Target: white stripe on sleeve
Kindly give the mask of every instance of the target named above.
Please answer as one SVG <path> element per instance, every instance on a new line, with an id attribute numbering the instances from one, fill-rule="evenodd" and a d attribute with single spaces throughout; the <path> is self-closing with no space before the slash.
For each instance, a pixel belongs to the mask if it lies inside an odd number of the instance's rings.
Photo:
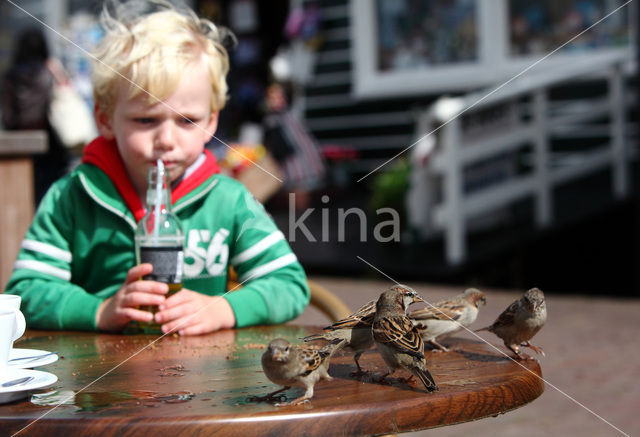
<path id="1" fill-rule="evenodd" d="M 14 270 L 25 269 L 33 270 L 42 273 L 50 275 L 63 280 L 69 281 L 71 278 L 71 272 L 68 270 L 66 270 L 52 266 L 43 262 L 31 260 L 19 260 L 14 263 Z"/>
<path id="2" fill-rule="evenodd" d="M 245 250 L 234 257 L 230 261 L 233 266 L 236 266 L 260 254 L 270 247 L 277 243 L 279 241 L 284 239 L 284 234 L 280 231 L 275 231 L 255 244 L 251 247 Z"/>
<path id="3" fill-rule="evenodd" d="M 292 253 L 287 254 L 267 263 L 256 267 L 250 270 L 244 274 L 239 278 L 241 283 L 247 280 L 252 280 L 265 275 L 297 261 L 297 257 Z"/>
<path id="4" fill-rule="evenodd" d="M 34 240 L 24 239 L 21 245 L 22 248 L 47 255 L 55 259 L 63 261 L 69 263 L 72 261 L 72 256 L 71 252 L 63 250 L 55 246 L 45 243 Z"/>

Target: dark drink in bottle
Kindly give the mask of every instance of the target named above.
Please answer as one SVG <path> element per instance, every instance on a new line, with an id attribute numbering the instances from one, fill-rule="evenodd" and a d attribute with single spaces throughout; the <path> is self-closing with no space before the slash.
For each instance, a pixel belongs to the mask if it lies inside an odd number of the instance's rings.
<path id="1" fill-rule="evenodd" d="M 184 234 L 179 220 L 176 215 L 172 212 L 167 173 L 161 160 L 156 167 L 151 167 L 149 171 L 147 197 L 147 211 L 145 216 L 138 224 L 135 237 L 136 260 L 138 264 L 150 262 L 153 266 L 153 271 L 141 279 L 151 280 L 166 283 L 169 287 L 168 297 L 182 289 L 182 283 L 184 252 Z M 132 323 L 131 330 L 146 333 L 161 333 L 159 325 L 153 321 L 149 323 L 138 322 Z M 156 314 L 157 306 L 143 306 L 139 308 Z"/>

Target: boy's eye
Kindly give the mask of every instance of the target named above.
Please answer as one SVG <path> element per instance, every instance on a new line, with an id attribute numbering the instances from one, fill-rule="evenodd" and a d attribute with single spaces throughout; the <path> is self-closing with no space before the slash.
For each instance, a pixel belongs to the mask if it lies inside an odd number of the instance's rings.
<path id="1" fill-rule="evenodd" d="M 141 117 L 139 118 L 135 118 L 134 121 L 141 124 L 149 124 L 153 123 L 154 119 L 152 118 L 145 117 Z"/>
<path id="2" fill-rule="evenodd" d="M 195 124 L 195 120 L 192 119 L 187 117 L 185 117 L 181 119 L 184 124 Z"/>

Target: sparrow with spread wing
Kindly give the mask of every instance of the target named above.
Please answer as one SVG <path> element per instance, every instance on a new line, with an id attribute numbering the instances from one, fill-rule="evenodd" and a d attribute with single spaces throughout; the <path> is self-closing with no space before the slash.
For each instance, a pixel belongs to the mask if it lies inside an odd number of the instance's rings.
<path id="1" fill-rule="evenodd" d="M 470 325 L 476 320 L 480 304 L 486 304 L 486 299 L 484 293 L 474 288 L 468 288 L 465 292 L 450 299 L 446 299 L 429 306 L 410 312 L 408 316 L 416 327 L 422 338 L 425 343 L 430 343 L 442 351 L 449 351 L 446 347 L 439 343 L 440 340 L 454 334 Z"/>
<path id="2" fill-rule="evenodd" d="M 364 305 L 354 313 L 339 321 L 323 329 L 323 333 L 308 336 L 303 338 L 304 342 L 319 340 L 327 340 L 342 339 L 346 340 L 344 348 L 349 349 L 355 353 L 354 360 L 357 367 L 357 374 L 364 373 L 359 364 L 359 359 L 362 353 L 373 346 L 373 338 L 371 332 L 371 327 L 375 314 L 375 307 L 376 301 L 374 300 Z"/>
<path id="3" fill-rule="evenodd" d="M 520 346 L 528 347 L 544 356 L 544 353 L 542 349 L 531 344 L 529 341 L 544 325 L 547 318 L 547 314 L 545 300 L 543 292 L 537 288 L 532 288 L 525 293 L 523 297 L 514 302 L 502 313 L 498 317 L 492 325 L 476 330 L 475 332 L 486 330 L 493 333 L 503 340 L 506 347 L 514 352 L 518 359 L 524 359 L 520 351 Z"/>
<path id="4" fill-rule="evenodd" d="M 346 339 L 344 349 L 349 349 L 355 353 L 354 358 L 357 368 L 355 375 L 365 373 L 359 364 L 359 359 L 363 353 L 374 345 L 371 329 L 376 309 L 376 299 L 364 305 L 354 313 L 339 321 L 327 327 L 323 328 L 324 332 L 303 338 L 304 342 L 319 340 L 332 340 L 337 338 Z M 415 291 L 405 285 L 399 284 L 392 287 L 390 289 L 407 290 L 415 294 Z M 413 296 L 406 292 L 405 296 L 407 309 L 414 300 Z"/>
<path id="5" fill-rule="evenodd" d="M 426 367 L 426 360 L 424 354 L 424 343 L 416 328 L 406 314 L 408 303 L 415 302 L 423 300 L 412 290 L 401 286 L 397 286 L 383 292 L 376 303 L 376 312 L 372 327 L 373 338 L 377 348 L 388 367 L 388 372 L 381 378 L 383 379 L 394 372 L 399 368 L 406 369 L 419 378 L 428 392 L 438 391 L 438 387 Z"/>
<path id="6" fill-rule="evenodd" d="M 331 380 L 332 378 L 328 373 L 329 362 L 333 354 L 342 347 L 346 340 L 340 339 L 333 340 L 320 350 L 314 349 L 307 346 L 293 345 L 283 338 L 277 338 L 271 341 L 261 360 L 263 370 L 268 379 L 274 383 L 285 387 L 262 397 L 251 397 L 251 400 L 263 401 L 268 400 L 273 400 L 275 395 L 292 387 L 300 387 L 306 390 L 302 396 L 289 402 L 274 404 L 278 406 L 294 405 L 308 401 L 314 395 L 314 386 L 320 379 Z"/>

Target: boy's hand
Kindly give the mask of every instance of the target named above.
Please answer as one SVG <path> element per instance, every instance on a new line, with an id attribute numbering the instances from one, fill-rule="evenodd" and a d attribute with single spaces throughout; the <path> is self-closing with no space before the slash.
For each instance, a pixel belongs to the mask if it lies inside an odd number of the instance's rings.
<path id="1" fill-rule="evenodd" d="M 211 332 L 226 328 L 233 328 L 236 322 L 234 313 L 228 301 L 220 296 L 208 296 L 188 289 L 184 289 L 168 298 L 159 307 L 159 311 L 155 316 L 155 321 L 162 325 L 162 333 L 176 331 L 181 335 L 197 335 Z"/>
<path id="2" fill-rule="evenodd" d="M 140 280 L 140 278 L 150 273 L 153 268 L 151 264 L 145 263 L 134 267 L 129 270 L 124 283 L 115 294 L 101 303 L 96 314 L 96 323 L 99 330 L 106 331 L 122 331 L 131 320 L 149 322 L 153 319 L 153 314 L 136 308 L 142 305 L 149 305 L 158 306 L 165 301 L 165 295 L 168 291 L 168 286 L 163 283 L 152 281 Z"/>

